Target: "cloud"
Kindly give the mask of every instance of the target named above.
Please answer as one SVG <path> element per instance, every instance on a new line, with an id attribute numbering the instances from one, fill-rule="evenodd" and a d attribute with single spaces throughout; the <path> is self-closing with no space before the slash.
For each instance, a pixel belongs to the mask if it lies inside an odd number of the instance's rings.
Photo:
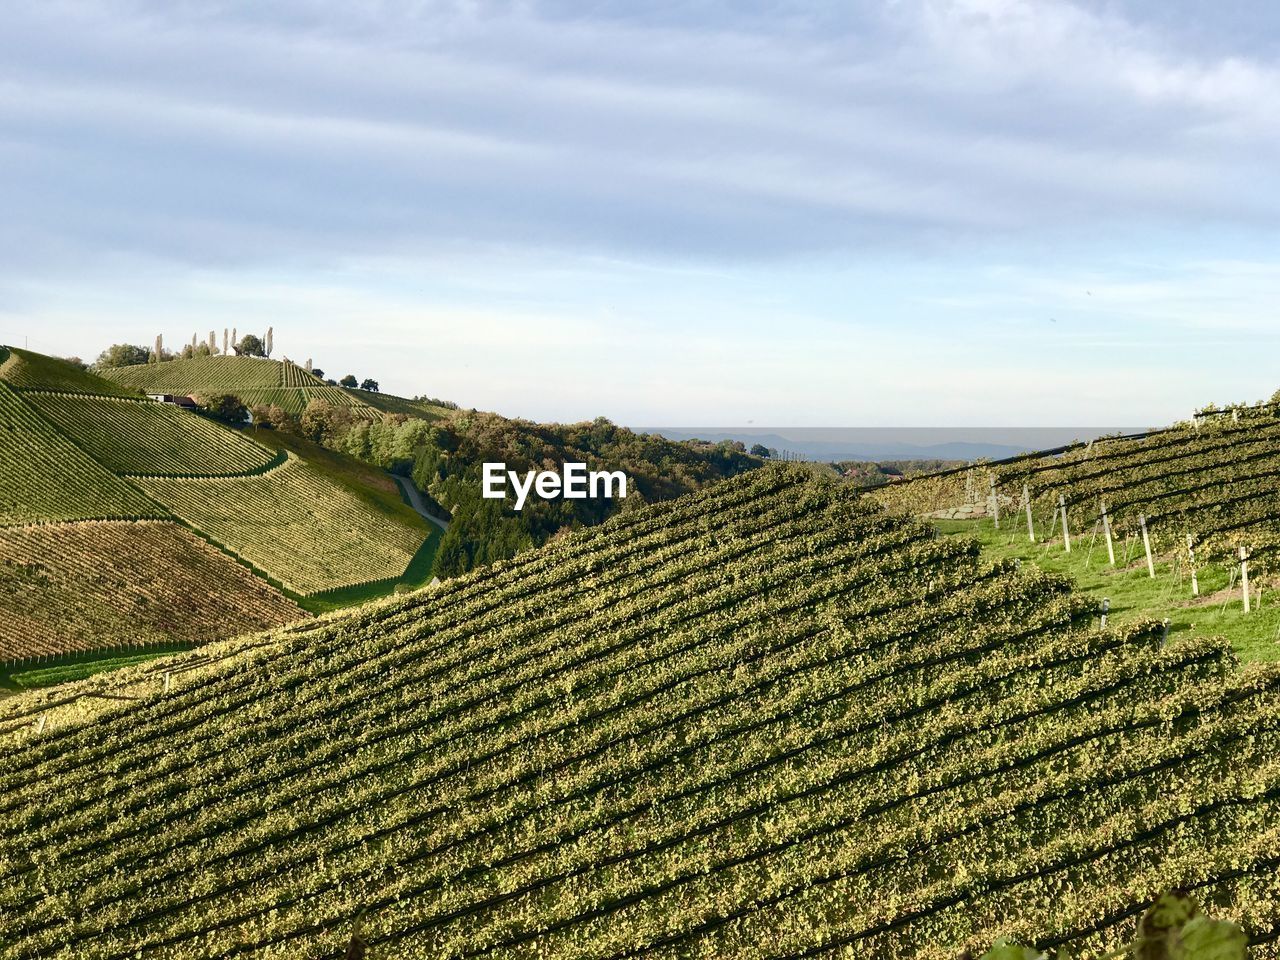
<path id="1" fill-rule="evenodd" d="M 1100 223 L 1216 223 L 1273 226 L 1280 211 L 1274 185 L 1280 76 L 1266 60 L 1230 55 L 1204 58 L 1146 22 L 1055 0 L 954 0 L 852 5 L 816 18 L 803 4 L 592 5 L 586 17 L 578 4 L 151 4 L 122 2 L 38 5 L 11 13 L 0 44 L 0 151 L 10 170 L 0 189 L 7 211 L 0 251 L 12 262 L 94 258 L 122 252 L 199 264 L 336 263 L 350 257 L 428 255 L 440 249 L 589 251 L 622 257 L 704 260 L 773 259 L 851 250 L 930 249 Z"/>

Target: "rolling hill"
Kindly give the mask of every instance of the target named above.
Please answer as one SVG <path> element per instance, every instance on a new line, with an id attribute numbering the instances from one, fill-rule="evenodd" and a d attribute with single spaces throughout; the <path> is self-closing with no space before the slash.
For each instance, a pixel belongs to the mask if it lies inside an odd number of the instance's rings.
<path id="1" fill-rule="evenodd" d="M 371 391 L 351 390 L 329 384 L 288 360 L 280 361 L 250 356 L 210 356 L 104 369 L 100 373 L 122 388 L 147 393 L 185 394 L 222 392 L 233 393 L 248 405 L 275 405 L 294 415 L 302 413 L 313 398 L 336 406 L 349 408 L 355 416 L 376 421 L 385 413 L 397 413 L 431 420 L 448 412 L 445 408 Z"/>
<path id="2" fill-rule="evenodd" d="M 938 538 L 926 524 L 887 513 L 839 483 L 774 466 L 630 513 L 425 592 L 215 647 L 203 659 L 169 661 L 173 685 L 137 667 L 72 688 L 95 696 L 23 695 L 0 705 L 0 911 L 7 919 L 0 957 L 341 957 L 357 929 L 371 958 L 948 957 L 1001 935 L 1105 949 L 1128 937 L 1136 912 L 1166 887 L 1185 887 L 1248 929 L 1258 959 L 1280 956 L 1280 667 L 1238 667 L 1221 640 L 1164 641 L 1157 623 L 1099 630 L 1093 602 L 1056 577 L 982 560 L 975 542 Z"/>
<path id="3" fill-rule="evenodd" d="M 13 347 L 0 346 L 0 379 L 16 390 L 26 388 L 101 395 L 137 396 L 134 392 L 65 360 Z"/>
<path id="4" fill-rule="evenodd" d="M 204 643 L 220 637 L 282 625 L 309 615 L 297 601 L 348 589 L 367 597 L 375 587 L 391 590 L 426 551 L 428 562 L 439 535 L 394 493 L 375 488 L 359 470 L 333 468 L 327 452 L 314 465 L 200 415 L 149 400 L 66 361 L 9 348 L 0 348 L 0 573 L 0 663 L 39 662 L 64 654 Z M 425 583 L 425 571 L 414 569 L 413 583 Z M 280 364 L 264 364 L 277 376 Z"/>

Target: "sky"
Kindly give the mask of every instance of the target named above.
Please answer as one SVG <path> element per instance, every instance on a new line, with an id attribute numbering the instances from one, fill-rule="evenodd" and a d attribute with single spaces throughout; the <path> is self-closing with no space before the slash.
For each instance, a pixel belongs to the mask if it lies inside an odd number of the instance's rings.
<path id="1" fill-rule="evenodd" d="M 274 327 L 275 355 L 379 380 L 383 388 L 544 421 L 605 417 L 630 425 L 919 426 L 1165 424 L 1204 404 L 1268 398 L 1280 385 L 1280 4 L 1175 0 L 891 0 L 887 2 L 435 2 L 50 0 L 7 7 L 0 35 L 0 342 L 89 359 L 113 341 L 180 343 L 232 325 L 242 333 Z"/>

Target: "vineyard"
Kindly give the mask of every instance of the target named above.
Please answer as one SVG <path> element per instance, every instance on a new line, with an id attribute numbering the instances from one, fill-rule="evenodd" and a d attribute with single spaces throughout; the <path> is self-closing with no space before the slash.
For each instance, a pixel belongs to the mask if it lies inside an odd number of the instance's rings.
<path id="1" fill-rule="evenodd" d="M 15 389 L 42 389 L 81 393 L 116 395 L 133 395 L 130 391 L 105 378 L 99 377 L 61 359 L 15 348 L 0 347 L 0 379 Z"/>
<path id="2" fill-rule="evenodd" d="M 281 387 L 281 364 L 262 358 L 231 356 L 209 356 L 105 369 L 103 375 L 119 384 L 147 393 L 186 394 L 203 391 L 239 391 L 243 389 Z"/>
<path id="3" fill-rule="evenodd" d="M 196 644 L 285 624 L 307 616 L 302 610 L 243 567 L 172 522 L 112 522 L 109 521 L 0 528 L 0 663 L 98 649 L 180 643 Z M 128 563 L 103 563 L 109 557 L 128 558 Z"/>
<path id="4" fill-rule="evenodd" d="M 381 420 L 383 415 L 341 388 L 325 385 L 321 385 L 304 389 L 283 387 L 243 390 L 238 394 L 247 405 L 275 405 L 292 414 L 301 414 L 312 399 L 318 399 L 335 406 L 350 408 L 353 414 L 367 420 Z"/>
<path id="5" fill-rule="evenodd" d="M 135 483 L 176 515 L 298 594 L 309 595 L 345 586 L 396 577 L 403 573 L 427 535 L 425 528 L 394 522 L 353 493 L 291 455 L 282 465 L 256 476 L 212 478 L 139 477 Z"/>
<path id="6" fill-rule="evenodd" d="M 4 480 L 0 485 L 0 526 L 66 520 L 121 518 L 128 519 L 164 517 L 166 513 L 146 496 L 102 467 L 58 432 L 8 386 L 0 382 L 0 469 Z"/>
<path id="7" fill-rule="evenodd" d="M 175 406 L 149 401 L 30 391 L 23 396 L 78 445 L 116 473 L 162 475 L 216 475 L 254 472 L 267 468 L 274 460 L 272 453 L 242 435 Z"/>
<path id="8" fill-rule="evenodd" d="M 356 932 L 373 958 L 942 957 L 1007 936 L 1042 946 L 1106 950 L 1128 940 L 1143 908 L 1168 887 L 1182 887 L 1255 939 L 1255 959 L 1280 957 L 1280 668 L 1237 668 L 1221 641 L 1164 642 L 1159 625 L 1099 630 L 1094 606 L 1054 576 L 980 560 L 975 543 L 937 538 L 925 524 L 888 514 L 838 484 L 770 467 L 634 512 L 425 592 L 231 645 L 238 655 L 182 666 L 171 687 L 153 671 L 132 667 L 72 706 L 18 696 L 0 708 L 0 913 L 7 919 L 0 958 L 342 957 Z M 241 481 L 165 482 L 202 505 Z"/>
<path id="9" fill-rule="evenodd" d="M 443 408 L 376 392 L 354 391 L 328 384 L 292 362 L 240 356 L 212 356 L 103 370 L 104 375 L 122 386 L 148 393 L 183 394 L 225 392 L 233 393 L 248 405 L 275 405 L 294 415 L 301 414 L 311 400 L 318 399 L 335 406 L 348 408 L 358 418 L 378 422 L 386 412 L 434 420 L 446 412 Z"/>
<path id="10" fill-rule="evenodd" d="M 1069 537 L 1102 545 L 1110 533 L 1113 552 L 1125 561 L 1145 557 L 1149 543 L 1152 557 L 1172 564 L 1183 577 L 1194 563 L 1236 565 L 1242 546 L 1251 558 L 1274 564 L 1280 540 L 1280 418 L 1267 409 L 1255 409 L 1238 418 L 1222 417 L 1194 426 L 1190 424 L 1134 439 L 1104 440 L 1050 456 L 1037 456 L 920 479 L 875 492 L 875 497 L 890 507 L 923 513 L 976 499 L 990 515 L 992 494 L 999 499 L 1006 525 L 1042 542 L 1055 539 L 1065 546 L 1063 528 L 1064 512 Z"/>

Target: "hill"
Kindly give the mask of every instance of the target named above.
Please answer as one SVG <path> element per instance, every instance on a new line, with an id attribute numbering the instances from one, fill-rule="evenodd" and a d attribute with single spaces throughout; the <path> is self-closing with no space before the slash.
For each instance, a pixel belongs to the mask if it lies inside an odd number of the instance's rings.
<path id="1" fill-rule="evenodd" d="M 951 957 L 1002 932 L 1046 945 L 1115 946 L 1144 904 L 1170 885 L 1193 889 L 1221 915 L 1241 920 L 1269 958 L 1280 936 L 1280 668 L 1235 669 L 1228 648 L 1213 639 L 1163 645 L 1157 625 L 1099 631 L 1091 603 L 1058 578 L 981 560 L 975 543 L 938 538 L 925 524 L 884 514 L 846 486 L 771 467 L 632 513 L 421 594 L 219 647 L 202 661 L 172 661 L 173 688 L 138 667 L 76 688 L 96 697 L 21 696 L 0 707 L 0 907 L 7 919 L 2 957 L 226 957 L 253 954 L 341 958 L 359 918 L 369 957 Z"/>
<path id="2" fill-rule="evenodd" d="M 67 362 L 24 351 L 9 351 L 0 368 L 21 388 L 0 384 L 0 581 L 0 665 L 0 689 L 24 683 L 15 672 L 63 655 L 103 650 L 102 664 L 77 659 L 82 673 L 111 663 L 121 649 L 183 646 L 287 623 L 308 615 L 301 604 L 321 610 L 389 592 L 402 582 L 425 584 L 439 534 L 401 499 L 393 481 L 356 464 L 339 469 L 328 450 L 307 451 L 316 464 L 261 443 L 208 417 L 120 392 L 122 388 Z"/>
<path id="3" fill-rule="evenodd" d="M 17 348 L 0 346 L 0 379 L 15 389 L 42 389 L 78 393 L 86 393 L 102 395 L 136 395 L 132 391 L 105 378 L 100 377 L 69 361 Z"/>
<path id="4" fill-rule="evenodd" d="M 373 421 L 381 420 L 384 412 L 397 413 L 433 420 L 445 412 L 444 408 L 370 391 L 351 390 L 331 385 L 291 362 L 246 356 L 208 356 L 102 369 L 101 375 L 123 387 L 145 393 L 191 394 L 225 392 L 235 394 L 249 406 L 274 405 L 293 415 L 301 414 L 312 400 L 321 400 L 332 405 L 347 408 L 356 416 Z"/>
<path id="5" fill-rule="evenodd" d="M 175 523 L 156 521 L 132 522 L 106 521 L 0 528 L 0 662 L 23 661 L 80 651 L 134 649 L 146 646 L 193 645 L 289 623 L 307 616 L 305 612 L 250 572 Z"/>
<path id="6" fill-rule="evenodd" d="M 1275 591 L 1280 585 L 1280 508 L 1274 495 L 1280 475 L 1280 418 L 1274 405 L 1225 412 L 1138 437 L 1105 439 L 1046 454 L 1034 454 L 900 483 L 872 494 L 880 501 L 899 509 L 981 519 L 939 521 L 947 532 L 980 535 L 990 556 L 1032 561 L 1044 569 L 1070 575 L 1122 620 L 1150 617 L 1168 620 L 1175 635 L 1209 630 L 1229 637 L 1241 655 L 1251 659 L 1280 659 L 1280 608 Z M 1244 611 L 1239 549 L 1249 556 L 1250 610 Z M 995 530 L 990 506 L 993 488 L 1000 501 L 1001 530 Z M 1073 551 L 1067 552 L 1062 507 Z"/>
<path id="7" fill-rule="evenodd" d="M 302 596 L 373 581 L 394 580 L 403 573 L 429 534 L 424 521 L 405 510 L 412 522 L 401 522 L 371 508 L 363 499 L 297 458 L 290 456 L 264 473 L 240 477 L 138 477 L 135 483 L 180 518 Z"/>
<path id="8" fill-rule="evenodd" d="M 137 489 L 117 477 L 58 432 L 9 387 L 0 382 L 0 491 L 0 525 L 91 519 L 131 519 L 164 517 L 166 512 Z"/>
<path id="9" fill-rule="evenodd" d="M 120 474 L 208 476 L 261 472 L 274 464 L 276 458 L 262 446 L 216 422 L 172 405 L 141 399 L 116 399 L 100 396 L 28 391 L 24 398 L 75 443 L 108 468 Z"/>

